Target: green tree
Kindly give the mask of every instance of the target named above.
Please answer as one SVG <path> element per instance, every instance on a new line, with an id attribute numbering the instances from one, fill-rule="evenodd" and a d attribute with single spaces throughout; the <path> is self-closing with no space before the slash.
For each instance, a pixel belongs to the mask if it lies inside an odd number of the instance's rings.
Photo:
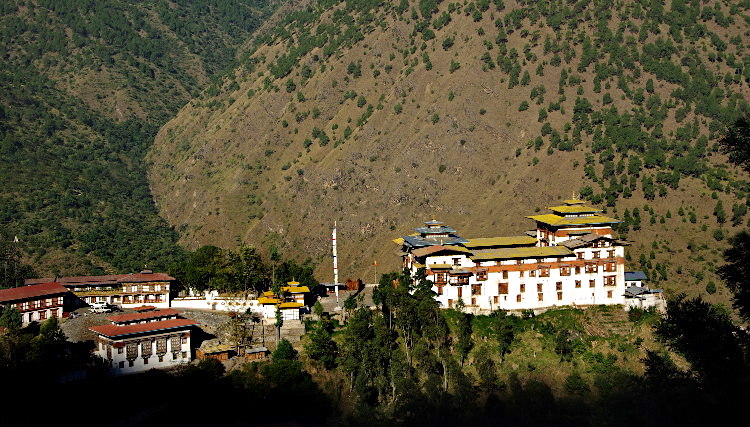
<path id="1" fill-rule="evenodd" d="M 457 329 L 457 339 L 454 346 L 458 354 L 461 365 L 462 367 L 465 360 L 473 346 L 474 345 L 472 337 L 472 323 L 473 315 L 466 313 L 459 313 Z"/>
<path id="2" fill-rule="evenodd" d="M 294 349 L 292 345 L 289 341 L 285 339 L 281 339 L 278 343 L 276 350 L 272 354 L 272 361 L 291 360 L 297 360 L 298 356 L 298 352 Z"/>
<path id="3" fill-rule="evenodd" d="M 309 341 L 305 346 L 305 352 L 311 359 L 316 360 L 322 363 L 326 369 L 330 370 L 336 367 L 336 362 L 338 354 L 338 348 L 336 343 L 332 338 L 330 333 L 321 321 L 319 326 L 314 329 L 309 335 Z"/>
<path id="4" fill-rule="evenodd" d="M 2 311 L 2 314 L 0 314 L 0 326 L 7 328 L 10 333 L 17 333 L 21 328 L 22 324 L 22 320 L 20 312 L 16 308 L 12 306 L 5 306 Z"/>
<path id="5" fill-rule="evenodd" d="M 729 239 L 730 247 L 724 251 L 725 264 L 717 269 L 718 276 L 722 279 L 733 294 L 733 303 L 738 312 L 746 321 L 750 321 L 750 233 L 743 231 Z"/>

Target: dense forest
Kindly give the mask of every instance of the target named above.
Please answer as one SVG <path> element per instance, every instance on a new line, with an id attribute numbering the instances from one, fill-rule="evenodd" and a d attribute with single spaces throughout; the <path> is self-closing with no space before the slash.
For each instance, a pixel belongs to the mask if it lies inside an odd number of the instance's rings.
<path id="1" fill-rule="evenodd" d="M 0 8 L 0 133 L 0 224 L 4 234 L 19 238 L 19 245 L 41 274 L 101 273 L 105 271 L 134 271 L 146 264 L 161 269 L 183 256 L 176 243 L 177 234 L 159 217 L 150 193 L 144 156 L 160 125 L 177 112 L 184 103 L 239 60 L 240 49 L 280 2 L 263 0 L 225 1 L 67 1 L 5 1 Z"/>

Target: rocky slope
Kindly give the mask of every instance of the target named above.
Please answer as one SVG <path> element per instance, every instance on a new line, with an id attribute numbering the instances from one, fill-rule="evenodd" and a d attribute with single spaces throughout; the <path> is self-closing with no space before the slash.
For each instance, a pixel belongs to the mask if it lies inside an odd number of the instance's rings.
<path id="1" fill-rule="evenodd" d="M 625 222 L 619 231 L 632 240 L 630 269 L 646 269 L 659 287 L 704 293 L 726 237 L 745 224 L 747 177 L 728 167 L 714 145 L 726 125 L 748 111 L 748 54 L 744 45 L 750 14 L 746 2 L 674 2 L 669 3 L 484 1 L 456 3 L 419 0 L 351 2 L 323 1 L 290 17 L 223 84 L 203 93 L 162 128 L 148 157 L 151 184 L 162 216 L 181 233 L 181 242 L 191 249 L 203 244 L 233 246 L 239 239 L 259 246 L 273 241 L 290 254 L 317 258 L 321 282 L 330 280 L 330 228 L 338 221 L 341 275 L 374 280 L 374 259 L 380 271 L 398 268 L 399 258 L 391 241 L 432 218 L 443 220 L 468 237 L 518 234 L 534 226 L 525 217 L 578 192 Z M 716 301 L 726 301 L 726 291 L 719 286 Z"/>

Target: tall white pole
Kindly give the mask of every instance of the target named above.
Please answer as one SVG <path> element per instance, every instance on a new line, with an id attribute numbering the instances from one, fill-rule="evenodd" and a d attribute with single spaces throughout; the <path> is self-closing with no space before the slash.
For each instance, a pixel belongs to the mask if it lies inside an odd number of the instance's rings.
<path id="1" fill-rule="evenodd" d="M 339 299 L 338 280 L 337 257 L 337 252 L 336 229 L 336 223 L 335 221 L 332 236 L 332 240 L 333 262 L 334 284 L 337 306 L 339 305 Z"/>

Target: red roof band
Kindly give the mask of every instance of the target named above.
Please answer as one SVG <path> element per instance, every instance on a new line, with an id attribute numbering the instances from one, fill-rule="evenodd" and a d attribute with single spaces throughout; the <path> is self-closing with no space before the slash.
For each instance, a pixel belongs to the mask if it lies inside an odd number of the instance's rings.
<path id="1" fill-rule="evenodd" d="M 188 319 L 171 319 L 161 321 L 121 326 L 111 325 L 103 325 L 90 327 L 89 329 L 99 334 L 109 337 L 115 337 L 150 332 L 180 328 L 198 325 L 198 322 Z"/>
<path id="2" fill-rule="evenodd" d="M 164 309 L 145 312 L 138 313 L 134 313 L 118 315 L 107 317 L 107 319 L 113 322 L 118 323 L 141 320 L 170 316 L 176 316 L 182 312 L 177 310 L 169 308 L 171 309 Z"/>
<path id="3" fill-rule="evenodd" d="M 60 283 L 54 282 L 49 282 L 32 285 L 0 290 L 0 303 L 3 303 L 20 300 L 66 293 L 70 291 L 64 287 Z"/>
<path id="4" fill-rule="evenodd" d="M 47 282 L 51 282 L 55 281 L 59 283 L 68 285 L 79 284 L 104 284 L 127 283 L 158 281 L 174 281 L 174 278 L 165 273 L 153 273 L 139 272 L 141 273 L 129 274 L 108 275 L 96 276 L 75 276 L 61 277 L 56 279 L 52 278 L 37 278 L 24 280 L 26 285 L 30 285 Z"/>

